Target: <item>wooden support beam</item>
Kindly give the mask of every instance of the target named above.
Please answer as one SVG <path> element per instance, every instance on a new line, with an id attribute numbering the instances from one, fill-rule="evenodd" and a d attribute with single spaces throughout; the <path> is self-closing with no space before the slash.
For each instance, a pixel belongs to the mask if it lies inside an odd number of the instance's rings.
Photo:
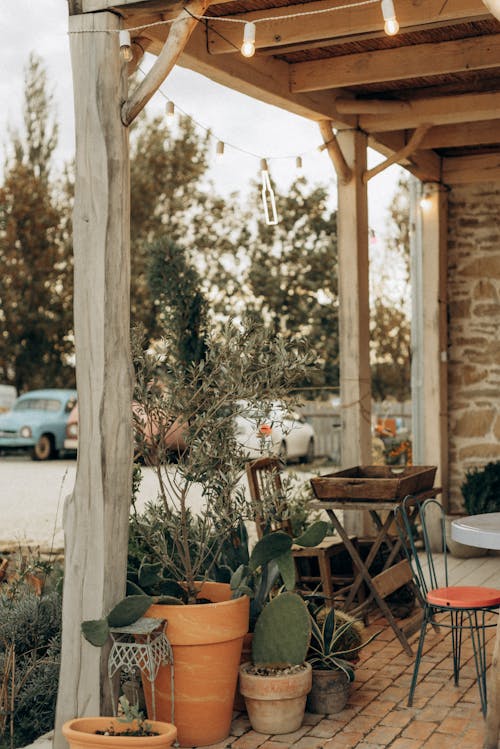
<path id="1" fill-rule="evenodd" d="M 442 500 L 445 507 L 447 500 L 448 468 L 448 405 L 447 384 L 448 352 L 447 325 L 447 190 L 438 184 L 434 184 L 426 201 L 427 205 L 421 210 L 422 294 L 417 303 L 422 319 L 422 384 L 421 399 L 423 410 L 423 465 L 438 465 L 437 485 L 443 487 Z"/>
<path id="2" fill-rule="evenodd" d="M 348 8 L 342 0 L 316 0 L 306 4 L 290 5 L 245 13 L 244 18 L 253 21 L 263 18 L 272 19 L 257 25 L 256 48 L 274 49 L 277 54 L 279 48 L 311 41 L 321 40 L 324 44 L 341 42 L 343 37 L 378 32 L 380 36 L 384 35 L 380 8 L 378 4 Z M 399 2 L 397 9 L 397 16 L 402 30 L 407 31 L 414 27 L 431 27 L 435 24 L 489 17 L 488 13 L 481 0 L 421 0 L 421 2 Z M 211 54 L 233 53 L 240 47 L 242 31 L 238 24 L 226 24 L 222 36 L 216 32 L 220 30 L 220 24 L 213 23 L 213 29 L 208 28 L 207 46 Z M 337 5 L 343 5 L 342 10 L 312 15 L 307 15 L 312 11 L 328 9 Z M 286 19 L 292 14 L 298 14 L 297 17 Z"/>
<path id="3" fill-rule="evenodd" d="M 368 214 L 367 189 L 361 177 L 366 169 L 367 138 L 358 130 L 344 130 L 337 133 L 340 148 L 353 177 L 348 183 L 338 183 L 338 220 L 339 306 L 341 414 L 342 418 L 342 465 L 347 466 L 371 463 L 371 381 L 369 355 L 370 345 L 369 318 L 369 305 Z M 363 518 L 358 514 L 347 520 L 347 532 L 364 534 Z"/>
<path id="4" fill-rule="evenodd" d="M 324 120 L 319 122 L 320 131 L 324 141 L 324 146 L 328 152 L 338 178 L 341 183 L 346 184 L 352 179 L 352 171 L 347 164 L 340 148 L 331 123 L 332 122 Z"/>
<path id="5" fill-rule="evenodd" d="M 75 348 L 79 411 L 79 446 L 76 479 L 73 492 L 66 500 L 63 523 L 65 532 L 65 567 L 61 664 L 57 708 L 55 746 L 59 749 L 67 745 L 60 732 L 61 723 L 75 716 L 99 715 L 102 708 L 109 710 L 107 667 L 108 648 L 94 648 L 82 638 L 80 628 L 82 620 L 103 618 L 125 593 L 129 513 L 132 482 L 133 443 L 131 421 L 133 378 L 130 349 L 130 208 L 128 131 L 120 121 L 120 104 L 127 96 L 127 65 L 120 59 L 118 33 L 119 18 L 114 14 L 105 12 L 70 17 L 70 43 L 74 86 L 76 141 L 75 203 L 73 215 Z"/>
<path id="6" fill-rule="evenodd" d="M 399 163 L 422 181 L 435 181 L 439 182 L 441 179 L 441 159 L 437 154 L 430 150 L 424 150 L 418 149 L 409 157 L 402 159 Z M 376 133 L 368 135 L 368 145 L 375 150 L 387 157 L 391 157 L 395 152 L 402 149 L 406 144 L 408 135 L 406 131 L 396 131 L 392 132 Z"/>
<path id="7" fill-rule="evenodd" d="M 292 64 L 290 69 L 291 91 L 302 92 L 370 84 L 389 80 L 393 81 L 500 67 L 500 34 L 437 43 L 419 44 L 341 56 Z"/>
<path id="8" fill-rule="evenodd" d="M 173 22 L 163 47 L 154 64 L 128 100 L 122 106 L 122 121 L 124 125 L 129 126 L 165 80 L 181 55 L 188 40 L 198 23 L 195 17 L 203 14 L 208 4 L 208 0 L 190 0 L 179 14 L 177 20 Z"/>
<path id="9" fill-rule="evenodd" d="M 444 183 L 448 185 L 474 183 L 481 182 L 500 181 L 500 152 L 467 156 L 444 158 L 443 163 L 442 179 Z"/>
<path id="10" fill-rule="evenodd" d="M 336 100 L 336 105 L 337 109 L 341 114 L 360 115 L 364 114 L 383 115 L 393 115 L 409 113 L 411 110 L 411 103 L 406 101 L 398 100 L 368 99 L 344 98 L 340 95 Z"/>
<path id="11" fill-rule="evenodd" d="M 431 124 L 423 124 L 418 126 L 411 136 L 407 144 L 398 151 L 394 153 L 383 162 L 372 168 L 364 172 L 363 177 L 364 184 L 367 184 L 370 179 L 383 171 L 394 163 L 399 163 L 403 160 L 411 156 L 417 149 L 426 133 L 430 128 Z"/>
<path id="12" fill-rule="evenodd" d="M 385 114 L 362 114 L 359 118 L 359 126 L 368 133 L 407 129 L 412 129 L 421 124 L 431 122 L 436 125 L 451 124 L 497 119 L 500 108 L 500 92 L 487 92 L 422 98 L 414 98 L 405 102 L 408 106 L 397 112 Z M 337 105 L 340 112 L 343 107 L 339 101 Z"/>

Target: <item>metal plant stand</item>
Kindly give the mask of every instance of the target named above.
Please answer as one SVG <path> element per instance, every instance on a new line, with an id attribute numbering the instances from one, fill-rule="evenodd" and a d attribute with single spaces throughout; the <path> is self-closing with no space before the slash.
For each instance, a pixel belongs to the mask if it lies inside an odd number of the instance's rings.
<path id="1" fill-rule="evenodd" d="M 133 676 L 138 669 L 151 684 L 151 694 L 152 719 L 156 721 L 155 688 L 155 680 L 161 665 L 171 665 L 171 722 L 174 723 L 174 666 L 172 649 L 165 633 L 166 620 L 142 617 L 134 623 L 128 626 L 117 628 L 110 628 L 112 644 L 108 660 L 108 675 L 111 695 L 114 695 L 113 684 L 113 677 L 121 670 L 128 674 Z M 113 699 L 113 712 L 116 717 L 117 700 Z"/>

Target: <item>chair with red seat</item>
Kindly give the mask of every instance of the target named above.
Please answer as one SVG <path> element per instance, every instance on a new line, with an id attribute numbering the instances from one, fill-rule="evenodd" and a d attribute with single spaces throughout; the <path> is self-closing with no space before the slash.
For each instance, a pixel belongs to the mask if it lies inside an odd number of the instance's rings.
<path id="1" fill-rule="evenodd" d="M 395 510 L 398 530 L 403 541 L 406 553 L 412 569 L 423 607 L 423 618 L 407 705 L 412 705 L 427 628 L 430 623 L 434 628 L 443 627 L 451 630 L 454 682 L 458 686 L 461 662 L 462 633 L 467 629 L 471 637 L 482 711 L 485 716 L 487 708 L 485 630 L 489 627 L 496 627 L 496 621 L 486 622 L 487 613 L 497 612 L 500 607 L 500 590 L 481 586 L 449 586 L 448 574 L 444 510 L 435 498 L 424 501 L 418 509 L 417 520 L 421 527 L 424 553 L 419 556 L 416 546 L 416 524 L 411 519 L 410 507 L 415 503 L 413 497 L 406 497 Z M 439 566 L 433 558 L 429 530 L 429 512 L 437 513 L 440 531 L 440 548 L 443 552 Z M 436 618 L 439 613 L 450 616 Z"/>

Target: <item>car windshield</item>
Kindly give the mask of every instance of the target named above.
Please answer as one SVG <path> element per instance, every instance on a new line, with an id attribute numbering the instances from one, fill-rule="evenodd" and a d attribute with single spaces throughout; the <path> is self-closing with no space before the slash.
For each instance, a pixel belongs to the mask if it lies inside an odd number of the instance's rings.
<path id="1" fill-rule="evenodd" d="M 32 410 L 52 412 L 58 412 L 61 408 L 61 403 L 57 399 L 43 398 L 26 398 L 16 403 L 13 409 L 15 411 L 25 411 Z"/>

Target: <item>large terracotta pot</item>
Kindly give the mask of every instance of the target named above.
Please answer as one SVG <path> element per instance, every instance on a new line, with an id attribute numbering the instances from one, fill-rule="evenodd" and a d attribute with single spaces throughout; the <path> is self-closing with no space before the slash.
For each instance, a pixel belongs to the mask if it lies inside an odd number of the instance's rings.
<path id="1" fill-rule="evenodd" d="M 307 697 L 307 710 L 312 713 L 319 714 L 332 714 L 340 712 L 345 708 L 348 698 L 350 686 L 348 676 L 341 670 L 327 670 L 313 669 L 312 674 L 312 687 L 310 692 Z"/>
<path id="2" fill-rule="evenodd" d="M 148 721 L 151 729 L 160 735 L 154 736 L 147 736 L 143 737 L 95 734 L 95 730 L 106 730 L 112 727 L 117 731 L 124 731 L 126 726 L 113 717 L 90 717 L 86 718 L 78 718 L 65 722 L 62 728 L 62 732 L 72 749 L 86 749 L 90 747 L 96 749 L 165 749 L 172 746 L 176 738 L 177 732 L 175 726 L 170 723 L 155 721 Z"/>
<path id="3" fill-rule="evenodd" d="M 196 605 L 152 605 L 146 615 L 167 620 L 166 634 L 172 646 L 174 661 L 174 723 L 177 728 L 179 745 L 188 747 L 214 744 L 225 739 L 229 734 L 243 638 L 248 631 L 249 617 L 249 600 L 246 596 L 232 600 L 229 585 L 207 582 L 201 586 L 199 596 L 213 602 Z M 162 720 L 171 720 L 171 677 L 170 666 L 161 667 L 155 683 L 156 714 Z M 152 705 L 148 681 L 143 680 L 148 708 Z"/>
<path id="4" fill-rule="evenodd" d="M 266 734 L 279 734 L 290 733 L 299 729 L 303 721 L 307 693 L 311 690 L 312 676 L 312 670 L 309 663 L 305 663 L 305 669 L 292 673 L 286 673 L 275 675 L 257 675 L 248 672 L 249 663 L 245 663 L 240 668 L 239 685 L 241 693 L 245 699 L 248 716 L 252 727 L 255 731 Z"/>

